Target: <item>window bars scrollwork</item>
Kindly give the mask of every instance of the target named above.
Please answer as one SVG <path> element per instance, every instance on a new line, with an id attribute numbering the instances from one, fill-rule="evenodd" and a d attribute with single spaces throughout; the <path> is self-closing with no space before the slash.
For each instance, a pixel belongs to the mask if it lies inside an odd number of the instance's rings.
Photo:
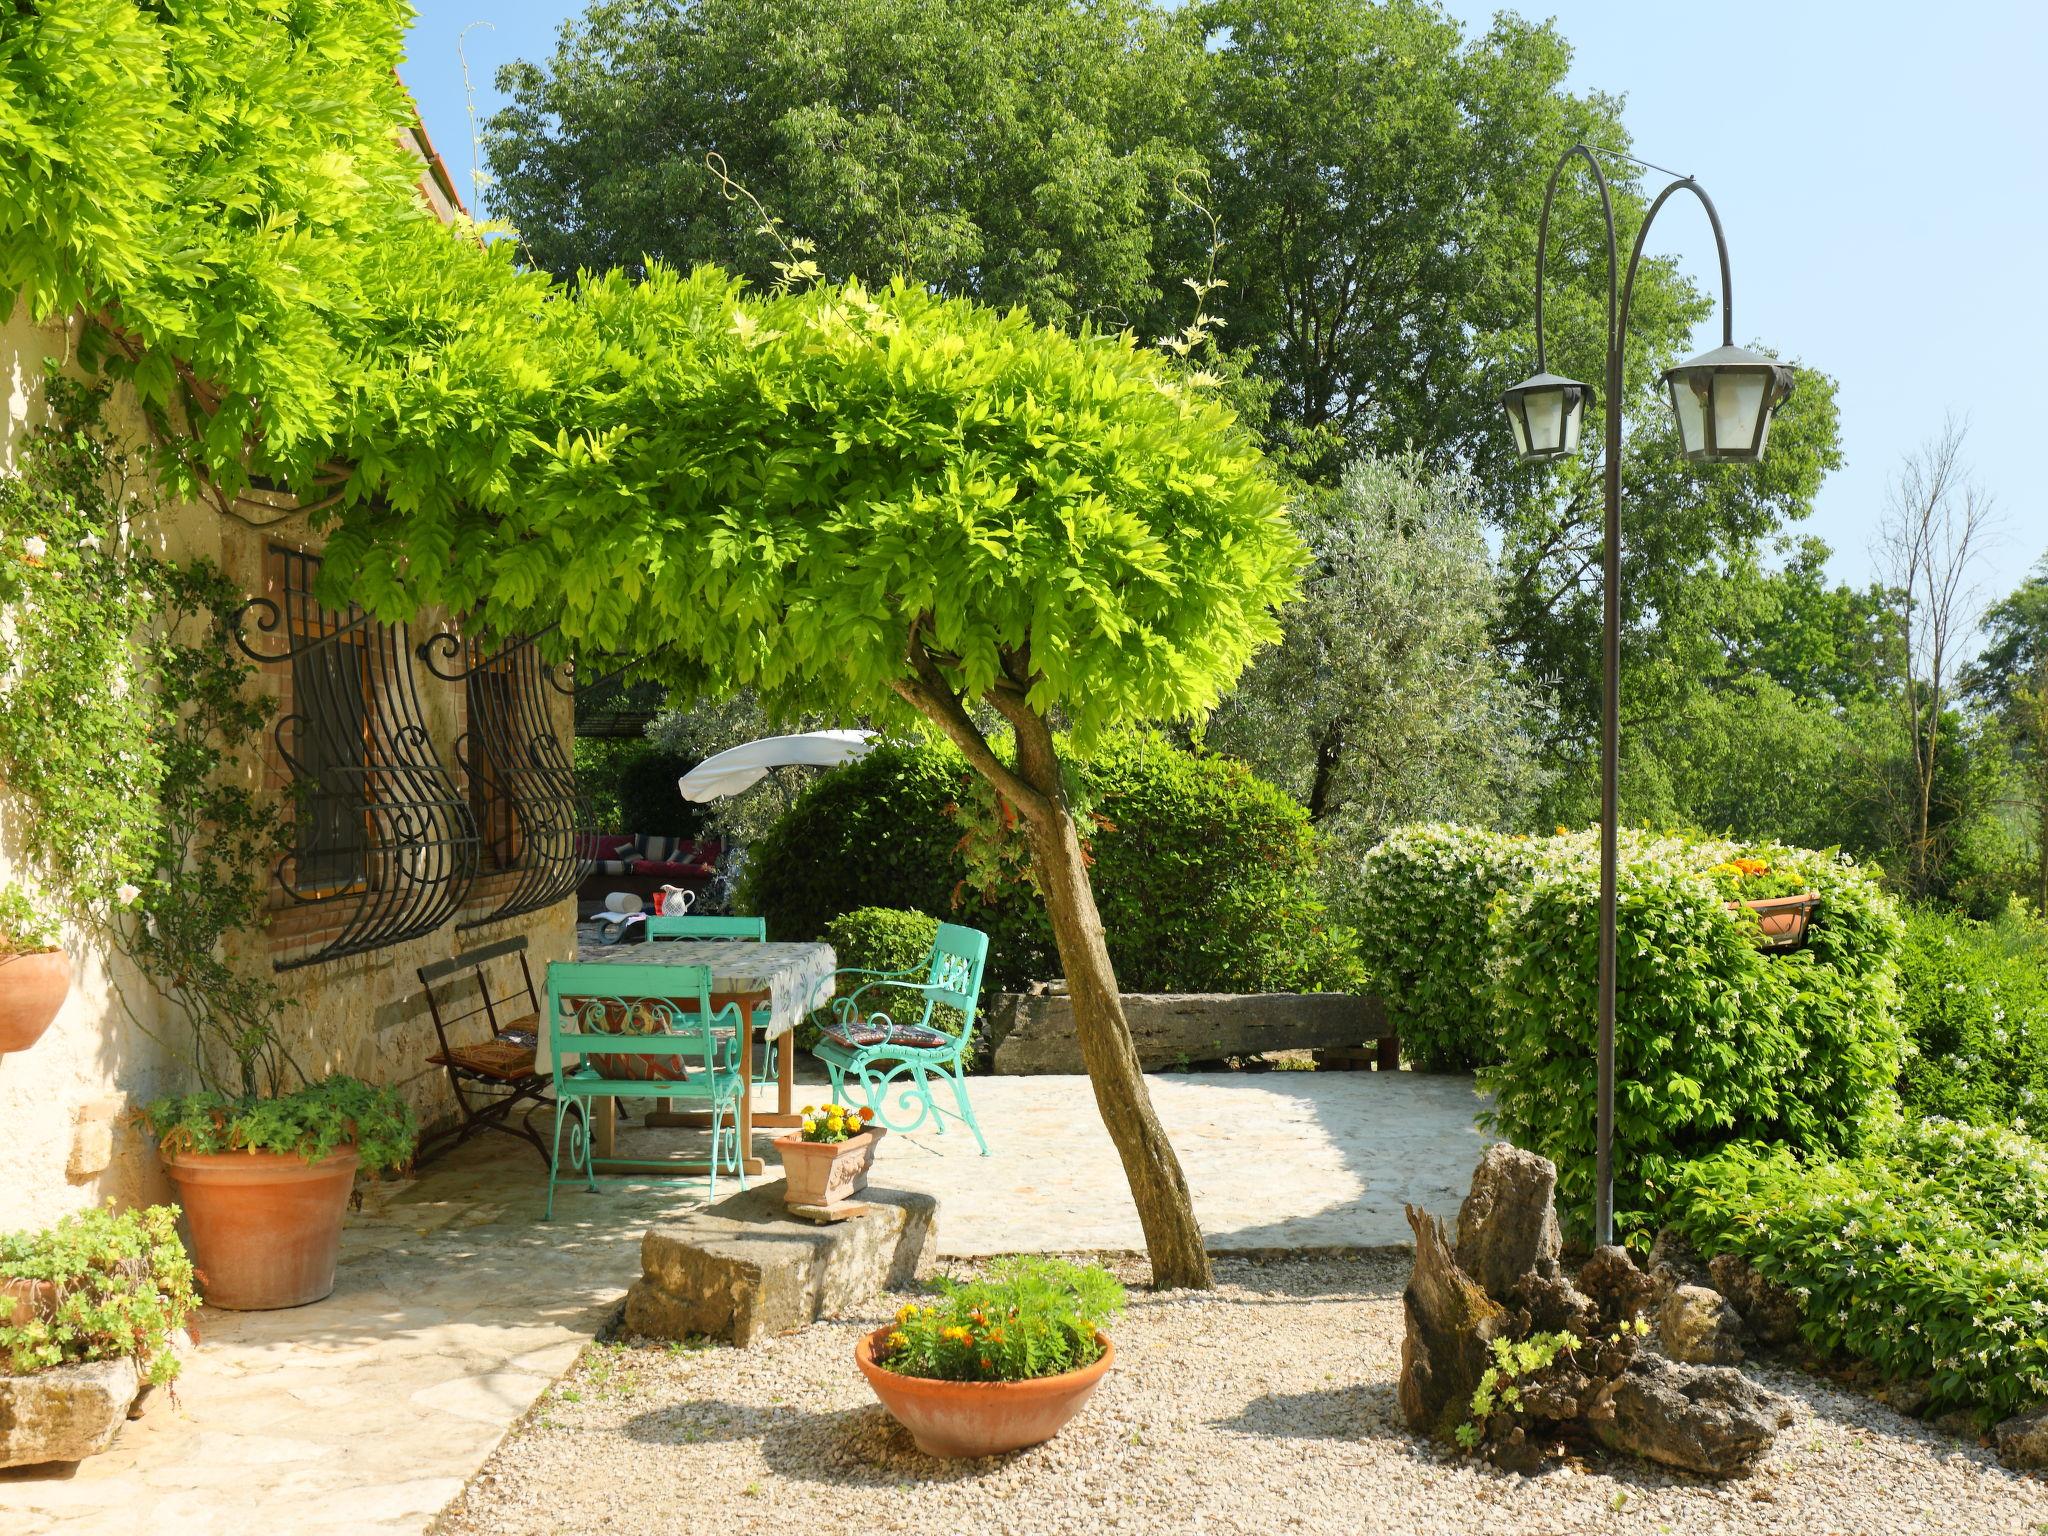
<path id="1" fill-rule="evenodd" d="M 269 555 L 275 597 L 256 597 L 236 613 L 232 626 L 239 649 L 259 664 L 283 668 L 283 704 L 272 738 L 295 795 L 293 841 L 274 868 L 287 907 L 330 915 L 332 921 L 305 924 L 302 941 L 272 960 L 277 970 L 293 969 L 368 951 L 431 933 L 456 914 L 479 868 L 480 841 L 476 819 L 435 750 L 416 690 L 406 627 L 375 621 L 357 607 L 336 613 L 314 600 L 318 557 L 273 546 Z"/>
<path id="2" fill-rule="evenodd" d="M 467 709 L 466 727 L 455 743 L 455 755 L 467 783 L 471 810 L 482 835 L 482 868 L 507 878 L 484 886 L 491 896 L 481 910 L 466 914 L 459 925 L 467 929 L 544 908 L 571 895 L 591 870 L 592 818 L 588 802 L 577 791 L 573 764 L 553 720 L 549 692 L 571 693 L 571 689 L 541 657 L 535 636 L 517 636 L 494 652 L 452 632 L 431 635 L 417 647 L 419 657 L 437 679 L 464 684 Z"/>

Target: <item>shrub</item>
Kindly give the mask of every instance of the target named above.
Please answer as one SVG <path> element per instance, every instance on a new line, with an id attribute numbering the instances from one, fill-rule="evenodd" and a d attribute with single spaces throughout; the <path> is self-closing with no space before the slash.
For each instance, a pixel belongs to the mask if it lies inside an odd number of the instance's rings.
<path id="1" fill-rule="evenodd" d="M 1445 824 L 1419 824 L 1394 831 L 1361 860 L 1354 893 L 1343 915 L 1356 925 L 1360 958 L 1371 986 L 1378 992 L 1399 1035 L 1403 1053 L 1419 1071 L 1460 1071 L 1498 1062 L 1501 1052 L 1489 967 L 1491 910 L 1496 900 L 1525 881 L 1536 859 L 1531 840 Z"/>
<path id="2" fill-rule="evenodd" d="M 1703 1256 L 1737 1253 L 1802 1303 L 1805 1340 L 1823 1354 L 1866 1361 L 1889 1380 L 1926 1382 L 1930 1414 L 1965 1408 L 1985 1426 L 2048 1396 L 2048 1250 L 2048 1146 L 2014 1132 L 1938 1120 L 1897 1125 L 1866 1154 L 1846 1158 L 1749 1143 L 1733 1145 L 1674 1171 L 1666 1214 Z"/>
<path id="3" fill-rule="evenodd" d="M 594 826 L 600 831 L 683 838 L 697 837 L 705 819 L 705 808 L 682 798 L 677 781 L 695 765 L 695 758 L 664 750 L 645 738 L 578 737 L 575 741 L 576 786 L 590 806 Z"/>
<path id="4" fill-rule="evenodd" d="M 1119 983 L 1129 991 L 1343 990 L 1363 984 L 1349 934 L 1328 921 L 1313 892 L 1317 846 L 1305 815 L 1295 803 L 1233 760 L 1195 757 L 1151 736 L 1119 739 L 1074 766 L 1077 793 L 1102 821 L 1090 837 L 1095 889 Z M 863 906 L 888 906 L 980 928 L 990 933 L 989 986 L 1007 991 L 1058 972 L 1049 928 L 1037 897 L 1019 880 L 990 899 L 967 887 L 962 819 L 953 814 L 975 788 L 963 759 L 951 747 L 887 744 L 816 781 L 751 852 L 739 899 L 781 938 L 824 937 L 833 918 Z"/>
<path id="5" fill-rule="evenodd" d="M 886 972 L 925 971 L 940 920 L 923 913 L 865 906 L 830 920 L 825 933 L 842 967 Z M 878 987 L 863 1000 L 863 1010 L 881 1009 L 898 1022 L 920 1022 L 923 999 Z M 943 1004 L 933 1009 L 930 1024 L 950 1035 L 957 1035 L 965 1023 L 959 1009 Z M 815 1013 L 812 1026 L 830 1019 L 830 1006 Z M 901 1006 L 907 997 L 916 1005 L 913 1011 L 905 1012 Z M 860 979 L 849 978 L 843 990 L 850 992 Z"/>
<path id="6" fill-rule="evenodd" d="M 1125 1300 L 1122 1285 L 1104 1268 L 1035 1256 L 1015 1256 L 992 1261 L 984 1277 L 967 1282 L 939 1279 L 937 1304 L 905 1304 L 878 1352 L 876 1363 L 898 1374 L 944 1380 L 1014 1382 L 1057 1375 L 1088 1366 L 1102 1355 L 1096 1333 L 1122 1312 Z"/>
<path id="7" fill-rule="evenodd" d="M 50 1282 L 57 1288 L 55 1312 L 47 1314 L 18 1303 L 11 1310 L 0 1304 L 0 1368 L 11 1374 L 24 1374 L 65 1364 L 132 1356 L 148 1382 L 162 1386 L 176 1376 L 179 1364 L 169 1341 L 197 1306 L 193 1268 L 176 1232 L 177 1207 L 157 1206 L 119 1214 L 101 1208 L 72 1213 L 45 1230 L 0 1235 L 0 1281 Z"/>
<path id="8" fill-rule="evenodd" d="M 823 939 L 831 919 L 868 905 L 920 912 L 936 917 L 949 914 L 962 872 L 956 849 L 960 833 L 947 814 L 969 770 L 963 758 L 951 747 L 883 742 L 862 758 L 818 777 L 749 852 L 737 900 L 738 909 L 766 917 L 770 933 L 783 940 Z"/>
<path id="9" fill-rule="evenodd" d="M 285 1095 L 234 1099 L 213 1090 L 161 1098 L 145 1106 L 139 1114 L 166 1152 L 214 1153 L 237 1150 L 294 1153 L 313 1163 L 345 1144 L 356 1145 L 363 1170 L 374 1173 L 400 1169 L 410 1161 L 417 1139 L 413 1113 L 394 1089 L 369 1085 L 351 1077 L 335 1075 Z"/>
<path id="10" fill-rule="evenodd" d="M 1773 846 L 1755 849 L 1635 834 L 1624 838 L 1618 896 L 1616 1063 L 1617 1221 L 1645 1241 L 1647 1214 L 1673 1164 L 1725 1142 L 1751 1138 L 1852 1151 L 1897 1074 L 1901 1042 L 1893 1004 L 1900 923 L 1892 904 L 1868 877 L 1828 856 Z M 1594 1175 L 1598 901 L 1597 842 L 1591 833 L 1544 840 L 1529 884 L 1495 903 L 1491 932 L 1502 1060 L 1479 1077 L 1495 1098 L 1489 1124 L 1559 1164 L 1559 1214 L 1580 1234 L 1590 1222 Z M 1823 897 L 1803 947 L 1787 954 L 1759 951 L 1746 915 L 1728 912 L 1714 867 L 1750 854 Z"/>
<path id="11" fill-rule="evenodd" d="M 2023 1131 L 2039 1124 L 2048 1098 L 2048 929 L 2017 908 L 1992 924 L 1924 907 L 1909 913 L 1901 965 L 1901 1009 L 1908 1050 L 1898 1083 L 1901 1097 L 1914 1112 L 1971 1122 L 2006 1124 Z"/>
<path id="12" fill-rule="evenodd" d="M 1314 890 L 1318 851 L 1313 828 L 1298 803 L 1235 759 L 1191 756 L 1154 735 L 1122 738 L 1077 766 L 1085 797 L 1102 824 L 1092 838 L 1095 890 L 1120 987 L 1131 992 L 1240 992 L 1355 990 L 1364 985 L 1352 934 L 1331 924 Z"/>

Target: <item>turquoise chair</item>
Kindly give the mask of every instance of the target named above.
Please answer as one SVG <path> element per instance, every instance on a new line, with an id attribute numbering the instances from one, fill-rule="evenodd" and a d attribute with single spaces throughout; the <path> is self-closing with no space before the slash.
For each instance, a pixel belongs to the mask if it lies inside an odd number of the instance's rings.
<path id="1" fill-rule="evenodd" d="M 835 1101 L 845 1103 L 849 1075 L 859 1085 L 863 1099 L 881 1125 L 899 1132 L 915 1131 L 929 1119 L 941 1134 L 948 1114 L 968 1125 L 984 1157 L 989 1152 L 967 1091 L 963 1064 L 970 1049 L 989 940 L 984 932 L 944 922 L 938 928 L 930 958 L 924 966 L 896 973 L 843 968 L 834 979 L 866 978 L 850 992 L 833 999 L 833 1018 L 814 1051 L 829 1071 Z M 900 1011 L 923 1008 L 915 1023 L 900 1023 L 871 1000 L 863 1012 L 863 1000 L 878 989 L 885 989 L 875 1001 L 897 1000 Z M 935 1075 L 949 1080 L 957 1110 L 942 1110 L 930 1091 L 929 1078 Z M 959 1034 L 950 1036 L 933 1024 L 941 1007 L 956 1010 L 962 1019 Z M 893 1091 L 896 1097 L 896 1118 L 886 1102 Z"/>
<path id="2" fill-rule="evenodd" d="M 735 1040 L 742 1021 L 736 1004 L 713 1012 L 710 1005 L 711 970 L 704 966 L 551 962 L 546 970 L 546 1005 L 557 1102 L 545 1219 L 551 1220 L 555 1188 L 561 1177 L 564 1130 L 569 1132 L 570 1169 L 582 1166 L 588 1188 L 596 1193 L 599 1169 L 634 1160 L 596 1157 L 591 1138 L 592 1101 L 602 1098 L 666 1099 L 707 1107 L 712 1117 L 708 1199 L 715 1200 L 719 1164 L 726 1161 L 745 1190 L 744 1152 L 739 1135 L 740 1095 L 746 1090 L 736 1062 Z M 683 1076 L 633 1076 L 621 1064 L 627 1057 L 663 1057 L 662 1070 L 686 1069 Z M 603 1026 L 621 1022 L 619 1033 Z"/>
<path id="3" fill-rule="evenodd" d="M 767 938 L 765 917 L 723 916 L 658 915 L 647 918 L 645 924 L 648 942 L 667 940 L 703 940 L 727 938 L 764 943 Z M 777 1042 L 767 1038 L 755 1066 L 754 1082 L 773 1083 L 777 1076 Z M 755 1028 L 763 1031 L 772 1019 L 772 1010 L 756 1009 Z"/>

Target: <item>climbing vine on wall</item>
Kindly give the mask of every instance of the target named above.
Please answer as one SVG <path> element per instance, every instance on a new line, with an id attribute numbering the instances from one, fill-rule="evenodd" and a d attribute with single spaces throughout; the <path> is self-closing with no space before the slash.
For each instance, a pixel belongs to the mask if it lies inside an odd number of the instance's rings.
<path id="1" fill-rule="evenodd" d="M 289 1066 L 274 1029 L 284 1001 L 274 983 L 235 964 L 224 951 L 227 937 L 260 924 L 265 898 L 261 870 L 284 836 L 282 807 L 221 773 L 262 730 L 270 705 L 246 689 L 250 670 L 230 645 L 226 622 L 243 597 L 213 564 L 165 561 L 138 541 L 129 515 L 148 478 L 110 443 L 101 418 L 108 387 L 84 387 L 53 371 L 45 380 L 51 421 L 29 436 L 13 473 L 0 477 L 0 784 L 25 878 L 17 895 L 43 924 L 59 918 L 131 959 L 183 1019 L 176 1045 L 206 1081 L 240 1092 L 277 1091 Z"/>

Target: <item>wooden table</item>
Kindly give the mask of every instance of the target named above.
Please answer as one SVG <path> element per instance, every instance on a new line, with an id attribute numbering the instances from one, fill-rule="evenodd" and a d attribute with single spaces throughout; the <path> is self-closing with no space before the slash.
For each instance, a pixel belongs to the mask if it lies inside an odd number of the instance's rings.
<path id="1" fill-rule="evenodd" d="M 745 1169 L 750 1175 L 763 1172 L 764 1162 L 753 1154 L 754 1127 L 793 1128 L 802 1120 L 794 1111 L 794 1028 L 833 995 L 836 954 L 828 944 L 710 940 L 668 940 L 619 945 L 599 943 L 594 926 L 579 929 L 578 962 L 707 967 L 712 971 L 712 1008 L 737 1003 L 741 1019 L 739 1066 L 746 1087 L 740 1098 L 739 1137 Z M 751 1106 L 755 1034 L 766 1041 L 780 1038 L 776 1111 L 757 1115 Z M 616 1105 L 609 1098 L 601 1100 L 592 1130 L 594 1155 L 611 1158 L 616 1148 Z M 650 1125 L 707 1125 L 709 1114 L 656 1112 L 647 1117 Z M 666 1172 L 705 1171 L 691 1163 L 658 1161 L 614 1166 Z M 543 1059 L 550 1059 L 548 1042 L 541 1042 Z M 757 1020 L 757 1010 L 766 1010 L 766 1020 Z"/>

